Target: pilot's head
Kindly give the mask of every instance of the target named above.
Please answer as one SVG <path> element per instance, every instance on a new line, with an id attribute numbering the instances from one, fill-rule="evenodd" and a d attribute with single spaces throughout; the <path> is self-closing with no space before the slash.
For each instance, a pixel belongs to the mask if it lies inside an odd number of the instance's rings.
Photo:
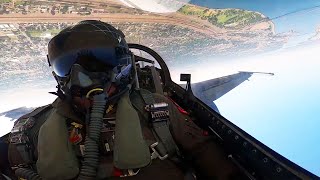
<path id="1" fill-rule="evenodd" d="M 111 25 L 101 21 L 91 20 L 85 20 L 87 21 L 82 21 L 75 25 L 67 28 L 63 30 L 50 41 L 48 47 L 48 59 L 49 63 L 53 69 L 53 73 L 57 81 L 60 94 L 64 97 L 71 97 L 71 99 L 80 98 L 88 98 L 94 94 L 108 91 L 113 85 L 119 90 L 130 83 L 130 78 L 132 63 L 132 55 L 124 38 L 124 34 L 119 30 L 115 28 Z"/>

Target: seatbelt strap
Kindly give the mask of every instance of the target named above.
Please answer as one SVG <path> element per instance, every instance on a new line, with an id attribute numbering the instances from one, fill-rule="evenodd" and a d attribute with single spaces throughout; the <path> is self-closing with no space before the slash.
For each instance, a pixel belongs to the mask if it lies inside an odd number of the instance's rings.
<path id="1" fill-rule="evenodd" d="M 163 95 L 163 91 L 161 83 L 160 77 L 154 65 L 150 67 L 152 75 L 155 88 L 156 92 L 156 93 L 161 94 Z"/>
<path id="2" fill-rule="evenodd" d="M 146 90 L 142 89 L 140 89 L 140 93 L 143 99 L 147 105 L 146 107 L 155 106 L 159 105 L 157 108 L 159 107 L 159 111 L 157 111 L 151 112 L 154 110 L 149 110 L 152 116 L 150 122 L 152 125 L 153 130 L 155 137 L 158 142 L 154 143 L 151 147 L 153 151 L 158 152 L 160 156 L 159 159 L 164 159 L 169 156 L 171 157 L 175 154 L 177 153 L 178 149 L 176 144 L 171 134 L 169 127 L 169 115 L 168 106 L 166 107 L 160 105 L 165 105 L 162 103 L 156 103 L 152 95 L 152 93 Z M 168 114 L 163 114 L 166 113 Z"/>

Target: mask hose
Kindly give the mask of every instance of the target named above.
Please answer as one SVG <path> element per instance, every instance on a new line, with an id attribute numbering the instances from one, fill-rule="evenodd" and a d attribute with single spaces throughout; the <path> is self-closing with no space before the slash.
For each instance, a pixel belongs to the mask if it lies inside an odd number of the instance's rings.
<path id="1" fill-rule="evenodd" d="M 84 159 L 78 178 L 78 180 L 92 180 L 96 179 L 97 169 L 99 165 L 99 143 L 102 127 L 103 129 L 103 118 L 105 111 L 106 106 L 108 101 L 113 101 L 121 96 L 130 89 L 134 81 L 134 79 L 130 82 L 129 86 L 124 89 L 117 94 L 113 96 L 107 101 L 107 95 L 104 93 L 93 96 L 93 103 L 91 113 L 90 112 L 89 130 L 87 134 L 85 142 Z M 88 92 L 87 96 L 89 96 L 92 92 L 97 91 L 103 90 L 98 88 Z"/>
<path id="2" fill-rule="evenodd" d="M 98 169 L 99 163 L 99 142 L 100 138 L 101 130 L 103 126 L 103 118 L 105 110 L 106 104 L 107 104 L 106 95 L 104 93 L 97 95 L 93 96 L 93 102 L 92 109 L 90 115 L 89 132 L 88 130 L 87 136 L 85 142 L 84 159 L 80 172 L 78 179 L 79 180 L 92 180 L 96 179 L 97 167 Z"/>
<path id="3" fill-rule="evenodd" d="M 28 180 L 41 180 L 42 178 L 34 171 L 30 169 L 22 168 L 18 168 L 15 172 L 15 174 L 17 177 L 24 178 Z"/>

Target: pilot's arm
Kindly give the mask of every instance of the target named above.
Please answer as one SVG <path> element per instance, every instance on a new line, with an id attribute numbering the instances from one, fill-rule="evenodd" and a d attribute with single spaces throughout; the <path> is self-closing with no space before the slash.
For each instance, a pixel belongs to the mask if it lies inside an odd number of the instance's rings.
<path id="1" fill-rule="evenodd" d="M 8 144 L 4 142 L 0 139 L 0 180 L 5 179 L 3 180 L 7 179 L 2 175 L 10 176 L 8 177 L 14 178 L 13 171 L 11 169 L 8 159 Z"/>
<path id="2" fill-rule="evenodd" d="M 203 130 L 196 125 L 187 115 L 181 113 L 178 109 L 176 105 L 170 100 L 159 94 L 155 94 L 154 98 L 159 101 L 166 101 L 169 105 L 170 119 L 170 123 L 171 132 L 177 144 L 181 147 L 185 154 L 192 161 L 192 165 L 202 174 L 206 176 L 201 178 L 216 179 L 232 179 L 234 178 L 239 179 L 239 174 L 238 170 L 232 162 L 228 160 L 227 156 L 219 145 L 214 142 L 211 137 L 206 135 Z"/>

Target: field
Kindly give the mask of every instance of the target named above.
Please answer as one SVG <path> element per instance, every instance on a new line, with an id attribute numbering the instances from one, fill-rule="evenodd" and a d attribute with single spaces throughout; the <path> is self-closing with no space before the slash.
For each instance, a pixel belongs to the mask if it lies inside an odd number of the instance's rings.
<path id="1" fill-rule="evenodd" d="M 185 5 L 178 11 L 181 13 L 187 15 L 196 16 L 201 19 L 209 21 L 212 24 L 219 27 L 230 28 L 237 28 L 241 27 L 261 21 L 265 18 L 263 15 L 256 12 L 248 11 L 240 9 L 210 9 L 193 5 Z"/>
<path id="2" fill-rule="evenodd" d="M 13 1 L 11 0 L 0 0 L 0 4 L 4 3 L 8 3 Z"/>
<path id="3" fill-rule="evenodd" d="M 55 35 L 59 33 L 61 31 L 58 29 L 52 29 L 45 31 L 37 30 L 27 31 L 27 32 L 30 36 L 34 38 L 38 38 L 46 36 L 48 34 Z"/>

